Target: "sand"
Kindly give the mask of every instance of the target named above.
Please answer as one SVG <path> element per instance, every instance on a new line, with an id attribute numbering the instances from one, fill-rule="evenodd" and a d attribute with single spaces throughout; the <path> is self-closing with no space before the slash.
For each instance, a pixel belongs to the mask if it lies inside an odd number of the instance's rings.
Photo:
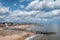
<path id="1" fill-rule="evenodd" d="M 0 40 L 25 40 L 26 38 L 34 34 L 34 33 L 31 33 L 31 32 L 20 31 L 20 30 L 18 31 L 18 30 L 4 30 L 3 27 L 0 27 Z M 31 26 L 30 25 L 15 25 L 15 26 L 11 26 L 11 27 L 13 27 L 13 28 L 20 28 L 20 29 L 25 29 Z M 10 27 L 10 26 L 9 26 Z"/>
<path id="2" fill-rule="evenodd" d="M 12 27 L 23 29 L 29 28 L 31 25 L 17 25 L 15 26 Z"/>
<path id="3" fill-rule="evenodd" d="M 4 30 L 0 30 L 0 40 L 24 40 L 28 37 L 32 35 L 34 34 L 30 32 L 16 31 L 12 31 Z"/>

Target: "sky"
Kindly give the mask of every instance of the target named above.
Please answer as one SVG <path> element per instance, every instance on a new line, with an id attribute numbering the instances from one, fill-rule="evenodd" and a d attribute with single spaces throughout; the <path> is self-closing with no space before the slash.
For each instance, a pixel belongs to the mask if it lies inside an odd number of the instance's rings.
<path id="1" fill-rule="evenodd" d="M 0 22 L 17 22 L 21 23 L 21 22 L 34 23 L 60 23 L 60 0 L 0 0 Z"/>

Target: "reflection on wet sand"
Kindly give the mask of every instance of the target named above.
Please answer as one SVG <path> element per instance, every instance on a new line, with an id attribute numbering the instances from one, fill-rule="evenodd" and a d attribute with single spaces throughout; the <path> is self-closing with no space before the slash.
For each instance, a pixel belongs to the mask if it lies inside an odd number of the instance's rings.
<path id="1" fill-rule="evenodd" d="M 59 39 L 55 36 L 57 35 L 45 35 L 41 34 L 37 34 L 35 35 L 34 35 L 30 37 L 29 37 L 25 40 L 56 40 Z"/>
<path id="2" fill-rule="evenodd" d="M 26 29 L 30 31 L 37 32 L 36 36 L 32 37 L 32 38 L 29 37 L 26 40 L 29 39 L 29 40 L 60 40 L 60 31 L 59 30 L 60 30 L 60 25 L 57 24 L 52 24 L 50 25 L 50 24 L 49 25 L 45 25 L 44 27 L 39 27 L 39 26 L 35 27 L 34 26 L 29 28 L 29 29 Z M 40 31 L 40 32 L 39 32 Z M 40 34 L 39 34 L 40 33 Z M 48 35 L 49 34 L 49 35 Z M 42 35 L 42 36 L 41 35 Z M 29 38 L 30 38 L 30 39 Z"/>

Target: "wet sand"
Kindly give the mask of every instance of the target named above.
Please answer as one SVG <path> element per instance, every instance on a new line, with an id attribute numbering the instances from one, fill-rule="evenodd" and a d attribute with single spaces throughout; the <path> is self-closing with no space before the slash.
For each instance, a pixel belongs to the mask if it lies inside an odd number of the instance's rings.
<path id="1" fill-rule="evenodd" d="M 36 34 L 32 36 L 31 36 L 24 40 L 27 40 L 60 40 L 60 39 L 58 39 L 58 37 L 57 36 L 53 34 L 54 35 L 46 35 L 40 34 Z"/>
<path id="2" fill-rule="evenodd" d="M 53 32 L 57 34 L 50 34 L 48 35 L 44 34 L 40 34 L 39 36 L 39 34 L 30 39 L 31 40 L 60 40 L 60 25 L 58 24 L 51 24 L 47 25 L 42 26 L 44 27 L 36 26 L 37 27 L 33 26 L 31 27 L 26 30 L 37 32 L 35 31 L 47 32 Z M 42 35 L 42 36 L 41 37 L 41 35 Z M 28 38 L 29 38 L 29 37 L 28 36 Z"/>

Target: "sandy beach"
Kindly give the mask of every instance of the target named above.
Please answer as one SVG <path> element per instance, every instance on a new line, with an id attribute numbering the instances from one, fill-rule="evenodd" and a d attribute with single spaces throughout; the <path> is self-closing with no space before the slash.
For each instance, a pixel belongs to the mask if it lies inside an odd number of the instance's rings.
<path id="1" fill-rule="evenodd" d="M 20 31 L 16 30 L 6 30 L 2 29 L 5 27 L 0 27 L 0 40 L 24 40 L 28 37 L 34 34 L 35 33 L 29 32 L 22 31 L 18 30 Z M 29 25 L 17 25 L 15 26 L 10 26 L 13 28 L 25 29 L 31 26 Z"/>
<path id="2" fill-rule="evenodd" d="M 34 34 L 30 32 L 16 31 L 12 31 L 4 30 L 0 30 L 0 40 L 26 40 L 24 39 L 30 36 Z"/>

